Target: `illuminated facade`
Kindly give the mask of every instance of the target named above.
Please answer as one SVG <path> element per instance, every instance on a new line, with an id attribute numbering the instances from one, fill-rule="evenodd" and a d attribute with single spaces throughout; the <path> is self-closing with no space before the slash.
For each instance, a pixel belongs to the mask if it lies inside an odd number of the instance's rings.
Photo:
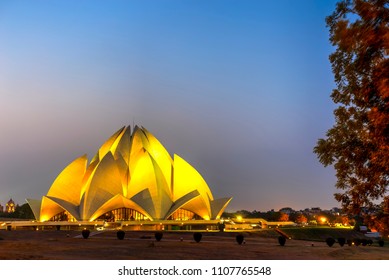
<path id="1" fill-rule="evenodd" d="M 37 221 L 93 221 L 97 220 L 114 221 L 131 221 L 190 220 L 194 219 L 213 220 L 218 219 L 232 198 L 214 199 L 212 194 L 207 184 L 200 174 L 188 163 L 176 154 L 173 159 L 159 141 L 147 130 L 136 126 L 132 132 L 130 127 L 124 127 L 112 135 L 100 148 L 89 164 L 86 155 L 77 158 L 64 169 L 54 181 L 47 194 L 40 200 L 27 199 Z"/>
<path id="2" fill-rule="evenodd" d="M 7 213 L 11 213 L 15 212 L 15 204 L 13 200 L 12 199 L 12 198 L 7 202 L 6 207 L 6 211 Z"/>

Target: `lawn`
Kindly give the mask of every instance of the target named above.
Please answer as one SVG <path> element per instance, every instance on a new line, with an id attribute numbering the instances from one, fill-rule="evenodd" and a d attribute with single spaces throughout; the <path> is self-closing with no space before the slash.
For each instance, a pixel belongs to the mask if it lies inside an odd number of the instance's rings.
<path id="1" fill-rule="evenodd" d="M 296 227 L 284 228 L 278 229 L 293 239 L 299 240 L 320 241 L 324 241 L 326 238 L 331 237 L 335 239 L 342 237 L 348 239 L 369 239 L 361 233 L 349 228 L 343 228 L 320 226 L 316 226 L 312 227 Z"/>

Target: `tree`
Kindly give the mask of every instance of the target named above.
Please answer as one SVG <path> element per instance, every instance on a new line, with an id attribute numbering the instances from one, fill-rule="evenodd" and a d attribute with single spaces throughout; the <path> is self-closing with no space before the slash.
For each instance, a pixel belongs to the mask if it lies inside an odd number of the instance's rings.
<path id="1" fill-rule="evenodd" d="M 348 216 L 340 215 L 342 216 L 338 216 L 334 219 L 334 223 L 339 223 L 343 225 L 349 225 L 350 223 Z"/>
<path id="2" fill-rule="evenodd" d="M 284 222 L 289 221 L 289 215 L 283 212 L 278 212 L 280 213 L 278 221 L 282 221 Z"/>
<path id="3" fill-rule="evenodd" d="M 389 224 L 389 197 L 386 197 L 379 207 L 378 211 L 376 211 L 368 223 L 369 228 L 381 232 L 383 236 L 387 236 L 389 233 L 389 229 L 387 225 Z"/>
<path id="4" fill-rule="evenodd" d="M 327 26 L 330 32 L 330 41 L 335 48 L 334 52 L 329 56 L 336 85 L 331 95 L 332 100 L 339 106 L 334 110 L 335 120 L 334 126 L 328 130 L 324 139 L 319 139 L 314 149 L 320 162 L 325 166 L 333 165 L 336 171 L 337 180 L 336 187 L 341 191 L 335 194 L 335 199 L 341 203 L 343 208 L 347 213 L 355 215 L 362 215 L 362 208 L 373 208 L 375 201 L 388 197 L 389 169 L 389 26 L 389 5 L 387 0 L 341 0 L 337 5 L 334 13 L 326 18 Z"/>
<path id="5" fill-rule="evenodd" d="M 299 214 L 296 218 L 295 222 L 301 224 L 307 223 L 308 220 L 306 216 L 302 214 Z"/>
<path id="6" fill-rule="evenodd" d="M 16 205 L 15 210 L 15 212 L 6 214 L 8 215 L 5 216 L 11 218 L 26 219 L 35 219 L 34 215 L 30 207 L 30 206 L 26 203 L 22 205 Z"/>

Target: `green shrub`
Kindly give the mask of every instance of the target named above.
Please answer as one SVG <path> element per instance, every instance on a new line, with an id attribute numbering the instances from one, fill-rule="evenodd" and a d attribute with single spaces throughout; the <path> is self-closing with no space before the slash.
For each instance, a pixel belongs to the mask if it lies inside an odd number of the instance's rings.
<path id="1" fill-rule="evenodd" d="M 244 236 L 241 234 L 240 234 L 236 236 L 236 240 L 239 245 L 241 245 L 244 241 Z"/>
<path id="2" fill-rule="evenodd" d="M 200 242 L 202 238 L 202 234 L 199 232 L 197 232 L 193 234 L 194 241 L 195 240 L 198 244 Z"/>
<path id="3" fill-rule="evenodd" d="M 286 242 L 286 238 L 283 236 L 279 236 L 278 239 L 279 244 L 282 246 L 284 246 Z"/>
<path id="4" fill-rule="evenodd" d="M 332 247 L 335 242 L 336 242 L 334 238 L 330 237 L 328 238 L 327 238 L 325 242 L 326 242 L 326 244 L 330 247 Z"/>
<path id="5" fill-rule="evenodd" d="M 125 232 L 122 230 L 118 230 L 117 233 L 117 237 L 119 240 L 123 240 L 125 236 Z"/>
<path id="6" fill-rule="evenodd" d="M 160 241 L 162 239 L 163 235 L 163 233 L 161 232 L 157 232 L 154 234 L 156 241 Z"/>
<path id="7" fill-rule="evenodd" d="M 338 240 L 339 245 L 342 247 L 345 245 L 346 241 L 346 239 L 342 237 L 339 237 Z"/>
<path id="8" fill-rule="evenodd" d="M 84 239 L 87 239 L 89 237 L 90 233 L 91 232 L 87 229 L 83 229 L 85 230 L 82 230 L 82 235 Z"/>

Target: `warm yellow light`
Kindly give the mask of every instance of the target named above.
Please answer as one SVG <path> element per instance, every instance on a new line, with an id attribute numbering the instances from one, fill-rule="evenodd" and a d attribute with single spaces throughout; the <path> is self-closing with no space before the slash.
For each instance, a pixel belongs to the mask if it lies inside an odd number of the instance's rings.
<path id="1" fill-rule="evenodd" d="M 40 220 L 41 222 L 45 222 L 49 220 L 49 217 L 47 215 L 43 215 L 40 217 Z"/>
<path id="2" fill-rule="evenodd" d="M 237 221 L 241 222 L 242 220 L 242 216 L 237 216 Z"/>
<path id="3" fill-rule="evenodd" d="M 327 218 L 325 217 L 319 217 L 319 219 L 321 223 L 325 223 L 327 220 Z"/>

